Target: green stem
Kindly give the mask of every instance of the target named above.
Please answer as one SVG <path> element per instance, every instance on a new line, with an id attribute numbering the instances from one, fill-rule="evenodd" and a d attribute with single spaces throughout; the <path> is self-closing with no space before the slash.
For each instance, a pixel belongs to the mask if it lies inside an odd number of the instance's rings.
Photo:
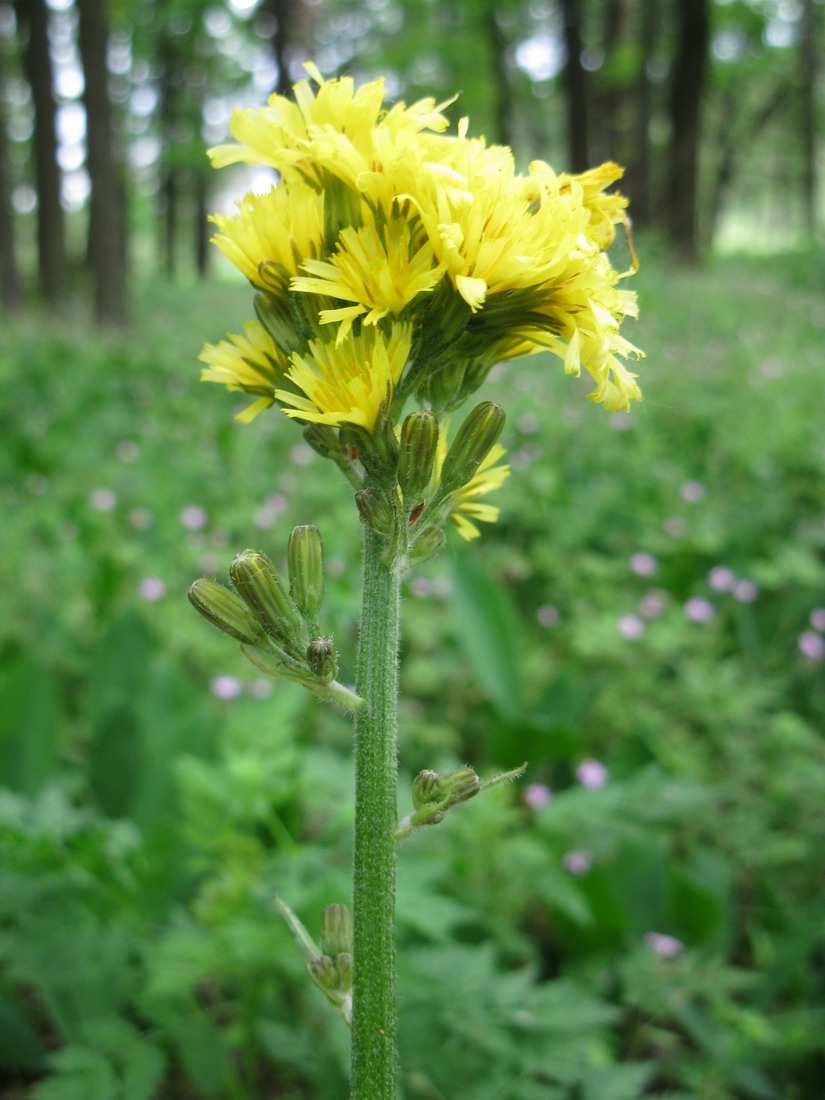
<path id="1" fill-rule="evenodd" d="M 399 634 L 399 573 L 382 561 L 387 543 L 371 529 L 365 528 L 364 593 L 358 659 L 357 692 L 367 703 L 355 716 L 356 802 L 353 899 L 354 957 L 351 1100 L 396 1100 L 397 1057 L 396 1052 L 395 950 L 394 938 L 397 801 L 397 674 Z"/>

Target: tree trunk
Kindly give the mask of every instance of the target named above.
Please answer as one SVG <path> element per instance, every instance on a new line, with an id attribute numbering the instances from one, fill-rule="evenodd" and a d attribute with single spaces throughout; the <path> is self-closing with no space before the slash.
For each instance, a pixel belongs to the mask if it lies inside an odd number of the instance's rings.
<path id="1" fill-rule="evenodd" d="M 211 251 L 209 247 L 210 227 L 208 221 L 208 178 L 203 171 L 198 171 L 195 180 L 195 256 L 196 270 L 199 277 L 204 278 L 208 274 Z"/>
<path id="2" fill-rule="evenodd" d="M 670 107 L 671 127 L 669 160 L 668 208 L 666 214 L 666 227 L 676 255 L 685 262 L 694 262 L 698 253 L 698 166 L 703 97 L 709 38 L 709 0 L 678 0 L 678 33 L 672 78 Z"/>
<path id="3" fill-rule="evenodd" d="M 641 0 L 639 40 L 640 52 L 635 91 L 635 111 L 631 134 L 631 147 L 623 189 L 630 196 L 633 221 L 641 225 L 648 225 L 654 216 L 653 205 L 652 165 L 650 139 L 650 128 L 653 110 L 653 89 L 647 68 L 655 50 L 659 21 L 658 0 Z"/>
<path id="4" fill-rule="evenodd" d="M 122 178 L 114 154 L 114 138 L 111 107 L 108 94 L 108 75 L 106 56 L 108 34 L 104 0 L 76 0 L 79 18 L 78 43 L 85 76 L 84 102 L 87 120 L 87 166 L 91 181 L 88 251 L 95 287 L 95 313 L 99 322 L 119 326 L 127 324 L 125 201 Z"/>
<path id="5" fill-rule="evenodd" d="M 818 14 L 815 0 L 804 0 L 801 27 L 799 62 L 801 101 L 801 131 L 803 160 L 802 193 L 805 228 L 811 239 L 815 239 L 817 228 L 817 127 L 816 92 L 818 61 L 817 32 Z"/>
<path id="6" fill-rule="evenodd" d="M 777 87 L 750 120 L 744 130 L 736 125 L 736 114 L 737 96 L 736 90 L 730 90 L 723 101 L 714 161 L 716 167 L 709 193 L 704 236 L 708 245 L 712 244 L 726 196 L 729 192 L 740 164 L 742 151 L 751 148 L 763 129 L 787 100 L 788 90 L 784 84 Z"/>
<path id="7" fill-rule="evenodd" d="M 289 46 L 294 0 L 265 0 L 263 10 L 271 16 L 274 21 L 274 27 L 271 39 L 273 55 L 277 70 L 277 82 L 274 90 L 278 95 L 287 96 L 291 93 L 292 82 L 289 71 Z"/>
<path id="8" fill-rule="evenodd" d="M 24 51 L 24 66 L 27 80 L 31 86 L 34 110 L 34 148 L 35 182 L 38 202 L 37 211 L 37 244 L 39 283 L 43 297 L 49 304 L 57 304 L 67 293 L 69 279 L 65 242 L 64 212 L 61 202 L 61 175 L 57 159 L 57 142 L 55 126 L 56 107 L 53 91 L 53 76 L 48 29 L 48 11 L 44 0 L 16 0 L 15 7 L 18 23 L 27 33 L 28 39 Z"/>
<path id="9" fill-rule="evenodd" d="M 0 303 L 8 313 L 21 309 L 23 302 L 22 285 L 18 268 L 15 244 L 14 221 L 12 202 L 12 181 L 8 153 L 8 141 L 5 115 L 2 109 L 3 105 L 0 100 Z M 3 53 L 0 49 L 0 65 L 3 60 Z M 3 75 L 0 70 L 0 87 Z"/>
<path id="10" fill-rule="evenodd" d="M 507 64 L 507 40 L 496 17 L 498 2 L 494 0 L 493 4 L 488 6 L 484 13 L 482 25 L 487 40 L 491 66 L 490 70 L 494 89 L 494 111 L 496 126 L 496 139 L 499 144 L 513 146 L 514 139 L 513 90 Z"/>
<path id="11" fill-rule="evenodd" d="M 581 62 L 582 45 L 581 26 L 581 0 L 562 0 L 566 54 L 564 81 L 567 121 L 568 154 L 571 172 L 583 172 L 590 166 L 589 152 L 588 111 L 587 106 L 588 96 L 587 77 Z"/>

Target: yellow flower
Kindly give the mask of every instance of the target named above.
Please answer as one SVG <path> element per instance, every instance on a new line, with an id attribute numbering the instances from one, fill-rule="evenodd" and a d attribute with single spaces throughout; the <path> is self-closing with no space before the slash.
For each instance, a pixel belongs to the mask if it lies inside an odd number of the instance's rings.
<path id="1" fill-rule="evenodd" d="M 198 357 L 209 366 L 201 371 L 201 380 L 222 383 L 230 390 L 262 395 L 258 400 L 237 415 L 237 419 L 248 424 L 260 411 L 274 404 L 276 387 L 282 385 L 289 365 L 270 337 L 266 329 L 257 320 L 245 324 L 243 335 L 229 334 L 229 338 L 216 345 L 206 344 Z"/>
<path id="2" fill-rule="evenodd" d="M 375 172 L 379 152 L 398 140 L 404 146 L 404 139 L 425 130 L 444 131 L 449 122 L 431 97 L 407 107 L 401 102 L 385 112 L 383 78 L 357 88 L 348 76 L 326 82 L 315 66 L 308 63 L 304 66 L 319 87 L 315 94 L 307 80 L 294 85 L 296 103 L 277 95 L 270 97 L 267 107 L 259 110 L 246 109 L 234 112 L 230 130 L 239 145 L 223 144 L 209 151 L 215 168 L 235 163 L 270 164 L 290 180 L 295 173 L 317 186 L 323 186 L 325 171 L 357 190 L 360 174 Z"/>
<path id="3" fill-rule="evenodd" d="M 360 335 L 349 334 L 340 344 L 311 339 L 307 355 L 293 354 L 287 378 L 301 393 L 278 389 L 274 396 L 285 405 L 284 411 L 288 416 L 314 422 L 338 426 L 351 423 L 372 430 L 382 405 L 389 400 L 405 366 L 410 352 L 412 333 L 411 325 L 393 323 L 388 337 L 376 327 L 364 328 Z"/>
<path id="4" fill-rule="evenodd" d="M 357 87 L 350 78 L 326 81 L 308 64 L 316 89 L 306 80 L 295 87 L 296 103 L 275 95 L 263 110 L 237 112 L 231 130 L 238 143 L 212 150 L 214 164 L 263 163 L 277 167 L 282 180 L 268 196 L 246 198 L 234 218 L 217 218 L 219 246 L 259 290 L 256 311 L 291 364 L 289 378 L 302 394 L 285 399 L 290 415 L 332 423 L 373 423 L 389 386 L 399 388 L 397 405 L 414 396 L 437 411 L 456 407 L 482 383 L 493 362 L 547 349 L 561 359 L 568 374 L 587 370 L 596 383 L 590 398 L 615 411 L 642 397 L 634 375 L 622 361 L 642 354 L 619 332 L 625 318 L 636 316 L 635 294 L 618 288 L 622 278 L 605 254 L 619 223 L 629 227 L 624 196 L 605 191 L 623 172 L 611 162 L 577 175 L 557 174 L 544 162 L 534 161 L 526 177 L 516 172 L 511 150 L 468 137 L 466 118 L 452 137 L 444 133 L 448 120 L 432 100 L 385 109 L 382 79 Z M 381 360 L 387 337 L 377 334 L 367 350 L 377 355 L 374 380 L 368 381 L 366 365 L 352 362 L 354 341 L 402 322 L 409 330 L 405 362 Z M 319 337 L 324 325 L 338 326 L 335 343 Z"/>
<path id="5" fill-rule="evenodd" d="M 231 216 L 213 215 L 211 219 L 220 231 L 212 240 L 255 287 L 273 289 L 273 278 L 285 291 L 289 276 L 296 275 L 303 260 L 325 254 L 324 194 L 300 183 L 288 188 L 277 186 L 264 195 L 247 195 L 238 205 L 237 213 Z M 278 269 L 284 270 L 279 280 Z M 262 272 L 262 264 L 268 265 Z"/>
<path id="6" fill-rule="evenodd" d="M 390 314 L 397 318 L 409 303 L 420 294 L 432 290 L 444 273 L 443 265 L 435 266 L 432 247 L 425 243 L 414 246 L 409 222 L 397 217 L 384 224 L 383 241 L 373 221 L 358 229 L 347 227 L 341 230 L 337 252 L 328 261 L 308 260 L 301 266 L 308 275 L 293 278 L 290 290 L 313 293 L 352 302 L 353 306 L 321 310 L 319 315 L 321 323 L 341 322 L 337 339 L 338 345 L 345 339 L 355 318 L 363 315 L 364 325 L 372 325 Z"/>

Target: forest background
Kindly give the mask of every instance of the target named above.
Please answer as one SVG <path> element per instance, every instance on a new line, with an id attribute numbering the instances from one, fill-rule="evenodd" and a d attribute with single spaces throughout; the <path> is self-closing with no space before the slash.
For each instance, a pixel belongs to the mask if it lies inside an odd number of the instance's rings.
<path id="1" fill-rule="evenodd" d="M 516 153 L 576 172 L 611 158 L 625 165 L 639 275 L 644 404 L 631 415 L 595 411 L 545 355 L 497 371 L 482 396 L 506 386 L 511 480 L 500 496 L 501 518 L 470 551 L 456 544 L 406 580 L 401 766 L 405 775 L 472 762 L 483 775 L 529 760 L 522 784 L 476 800 L 402 848 L 400 898 L 402 1091 L 406 1100 L 820 1100 L 825 1072 L 825 883 L 822 872 L 822 793 L 825 788 L 825 457 L 821 429 L 825 264 L 821 244 L 823 5 L 812 0 L 367 0 L 18 0 L 0 4 L 0 371 L 3 383 L 0 677 L 0 1096 L 38 1100 L 333 1100 L 346 1094 L 346 1038 L 307 977 L 272 899 L 278 891 L 313 929 L 325 904 L 348 898 L 352 781 L 347 723 L 256 675 L 187 608 L 184 591 L 197 575 L 224 576 L 231 556 L 248 544 L 282 556 L 290 527 L 324 514 L 330 615 L 342 654 L 356 639 L 359 527 L 350 501 L 323 477 L 319 459 L 271 416 L 247 428 L 232 422 L 233 398 L 196 380 L 199 347 L 244 323 L 248 293 L 210 250 L 207 215 L 273 178 L 211 169 L 204 150 L 225 138 L 232 109 L 289 89 L 310 57 L 325 75 L 385 76 L 391 98 L 460 97 L 448 112 Z M 631 243 L 618 239 L 615 264 L 629 266 Z"/>

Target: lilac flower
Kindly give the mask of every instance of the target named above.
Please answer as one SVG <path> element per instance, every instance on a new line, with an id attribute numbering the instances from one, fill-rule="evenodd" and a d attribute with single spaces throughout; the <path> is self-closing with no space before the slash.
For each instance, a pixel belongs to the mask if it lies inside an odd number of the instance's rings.
<path id="1" fill-rule="evenodd" d="M 222 675 L 213 678 L 210 682 L 210 692 L 215 698 L 228 701 L 236 698 L 241 694 L 242 688 L 241 682 L 237 677 L 229 675 Z"/>
<path id="2" fill-rule="evenodd" d="M 703 597 L 693 597 L 686 602 L 684 606 L 684 612 L 688 619 L 697 623 L 704 623 L 708 622 L 714 618 L 716 613 L 716 609 L 710 601 Z"/>
<path id="3" fill-rule="evenodd" d="M 91 493 L 90 498 L 90 502 L 93 508 L 102 512 L 108 512 L 113 510 L 117 503 L 117 496 L 111 489 L 105 488 L 98 488 Z"/>
<path id="4" fill-rule="evenodd" d="M 587 758 L 580 763 L 576 770 L 576 777 L 580 784 L 588 789 L 599 789 L 605 786 L 608 780 L 609 774 L 608 770 L 604 764 L 594 758 Z"/>
<path id="5" fill-rule="evenodd" d="M 617 629 L 620 635 L 627 640 L 634 641 L 639 640 L 643 635 L 646 628 L 645 624 L 639 616 L 632 614 L 628 614 L 623 616 L 618 620 Z"/>
<path id="6" fill-rule="evenodd" d="M 139 592 L 142 598 L 151 602 L 159 600 L 165 596 L 167 590 L 166 585 L 160 578 L 154 577 L 144 577 L 139 584 Z"/>
<path id="7" fill-rule="evenodd" d="M 536 614 L 536 618 L 540 625 L 546 628 L 551 628 L 559 624 L 560 618 L 560 614 L 557 608 L 549 603 L 538 608 Z"/>
<path id="8" fill-rule="evenodd" d="M 580 876 L 587 874 L 592 866 L 592 854 L 584 850 L 571 850 L 564 855 L 562 859 L 562 863 L 565 868 L 573 874 Z"/>
<path id="9" fill-rule="evenodd" d="M 813 631 L 805 631 L 798 636 L 798 646 L 801 653 L 807 658 L 811 660 L 819 660 L 825 657 L 825 639 L 819 634 Z"/>
<path id="10" fill-rule="evenodd" d="M 651 931 L 643 934 L 643 941 L 655 954 L 664 959 L 672 959 L 681 954 L 684 949 L 684 944 L 676 938 L 670 935 Z"/>
<path id="11" fill-rule="evenodd" d="M 180 523 L 188 530 L 195 531 L 202 530 L 206 525 L 208 521 L 208 516 L 206 510 L 202 507 L 198 505 L 190 505 L 183 509 L 180 515 Z"/>
<path id="12" fill-rule="evenodd" d="M 722 592 L 730 591 L 736 582 L 736 578 L 734 572 L 726 566 L 719 565 L 712 568 L 708 574 L 708 582 L 715 591 Z"/>
<path id="13" fill-rule="evenodd" d="M 666 608 L 668 600 L 666 593 L 658 588 L 645 594 L 637 605 L 639 613 L 644 619 L 652 620 L 658 618 Z"/>
<path id="14" fill-rule="evenodd" d="M 647 552 L 637 552 L 631 556 L 629 563 L 631 571 L 639 576 L 648 577 L 652 576 L 657 572 L 659 567 L 657 559 L 651 554 Z"/>
<path id="15" fill-rule="evenodd" d="M 552 799 L 553 795 L 551 790 L 546 784 L 540 783 L 533 783 L 528 785 L 524 792 L 524 800 L 526 805 L 533 810 L 537 810 L 548 804 Z"/>
<path id="16" fill-rule="evenodd" d="M 734 584 L 732 592 L 734 599 L 741 603 L 749 603 L 755 601 L 758 595 L 759 589 L 754 581 L 747 579 L 741 579 Z"/>
<path id="17" fill-rule="evenodd" d="M 818 631 L 825 631 L 825 607 L 814 608 L 810 613 L 809 620 L 812 627 Z"/>
<path id="18" fill-rule="evenodd" d="M 706 494 L 706 487 L 701 481 L 695 480 L 689 480 L 682 485 L 680 489 L 680 494 L 683 500 L 689 503 L 696 503 L 704 498 Z"/>

